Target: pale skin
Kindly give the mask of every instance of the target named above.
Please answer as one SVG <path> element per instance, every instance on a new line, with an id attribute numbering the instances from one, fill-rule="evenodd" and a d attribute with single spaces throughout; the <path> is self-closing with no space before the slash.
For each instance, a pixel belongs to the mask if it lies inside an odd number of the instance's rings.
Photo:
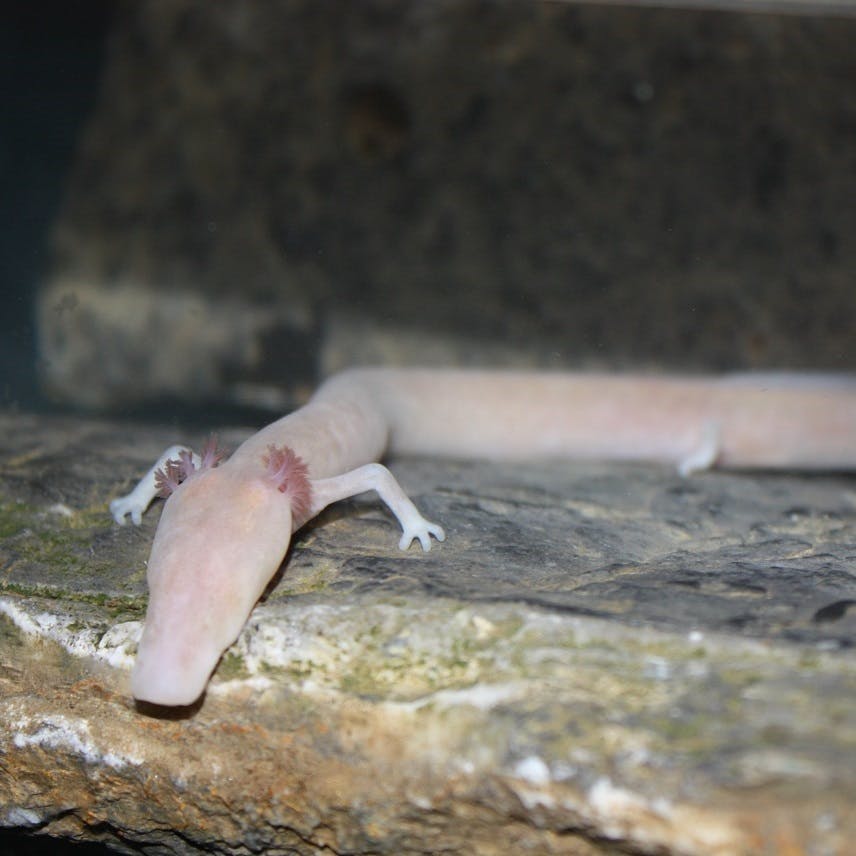
<path id="1" fill-rule="evenodd" d="M 718 378 L 427 370 L 357 369 L 337 375 L 324 383 L 307 405 L 253 434 L 220 466 L 206 466 L 182 482 L 165 503 L 148 564 L 149 602 L 145 627 L 132 677 L 132 693 L 139 700 L 162 705 L 189 705 L 201 695 L 222 653 L 237 637 L 259 597 L 283 561 L 293 532 L 331 503 L 366 491 L 375 490 L 402 525 L 401 550 L 417 539 L 424 550 L 445 537 L 442 527 L 423 518 L 389 471 L 377 462 L 388 452 L 507 460 L 557 457 L 670 462 L 684 475 L 713 467 L 777 469 L 856 470 L 856 379 L 818 375 L 741 375 Z M 119 524 L 130 518 L 135 524 L 156 495 L 155 472 L 187 449 L 180 446 L 169 448 L 131 493 L 111 502 L 111 512 Z M 309 476 L 305 492 L 295 492 L 299 477 L 273 483 L 266 464 L 272 449 L 291 449 Z"/>

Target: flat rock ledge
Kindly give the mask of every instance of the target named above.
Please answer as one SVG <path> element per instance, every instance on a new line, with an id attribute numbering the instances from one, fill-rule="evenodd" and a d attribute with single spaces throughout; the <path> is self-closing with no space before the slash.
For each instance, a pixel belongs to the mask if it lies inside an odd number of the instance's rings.
<path id="1" fill-rule="evenodd" d="M 138 528 L 113 526 L 105 508 L 168 444 L 180 438 L 166 429 L 6 413 L 0 417 L 0 820 L 10 834 L 102 843 L 113 852 L 159 854 L 461 853 L 846 854 L 856 838 L 856 617 L 856 481 L 848 477 L 709 473 L 686 482 L 664 467 L 586 463 L 504 464 L 402 460 L 392 466 L 419 506 L 446 526 L 449 539 L 429 552 L 398 553 L 392 520 L 369 497 L 337 507 L 301 533 L 280 578 L 222 661 L 201 703 L 172 713 L 134 705 L 127 683 L 145 605 L 144 565 L 159 509 Z M 222 432 L 235 443 L 246 431 Z"/>

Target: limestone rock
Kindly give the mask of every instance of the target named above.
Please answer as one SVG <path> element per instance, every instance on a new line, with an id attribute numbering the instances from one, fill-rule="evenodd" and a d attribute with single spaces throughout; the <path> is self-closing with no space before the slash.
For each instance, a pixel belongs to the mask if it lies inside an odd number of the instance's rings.
<path id="1" fill-rule="evenodd" d="M 518 465 L 402 460 L 392 466 L 420 506 L 446 526 L 449 539 L 429 552 L 399 553 L 392 519 L 369 497 L 337 506 L 301 533 L 279 580 L 224 658 L 201 704 L 171 714 L 135 706 L 128 695 L 128 672 L 145 605 L 144 566 L 158 511 L 153 509 L 139 529 L 112 525 L 105 502 L 126 488 L 168 443 L 181 438 L 164 429 L 4 414 L 0 423 L 0 823 L 11 830 L 106 843 L 119 853 L 462 853 L 846 854 L 856 836 L 856 664 L 851 653 L 856 632 L 856 507 L 852 477 L 708 473 L 686 481 L 663 467 L 595 464 Z M 245 432 L 224 432 L 235 443 Z"/>

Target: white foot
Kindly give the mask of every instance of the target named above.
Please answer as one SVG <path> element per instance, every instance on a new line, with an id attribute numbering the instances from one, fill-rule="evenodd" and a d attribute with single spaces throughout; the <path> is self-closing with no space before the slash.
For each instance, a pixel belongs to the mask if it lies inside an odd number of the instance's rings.
<path id="1" fill-rule="evenodd" d="M 716 422 L 708 421 L 703 426 L 701 440 L 699 446 L 682 459 L 678 465 L 678 471 L 681 476 L 687 477 L 695 473 L 707 470 L 714 466 L 720 453 L 720 427 Z"/>

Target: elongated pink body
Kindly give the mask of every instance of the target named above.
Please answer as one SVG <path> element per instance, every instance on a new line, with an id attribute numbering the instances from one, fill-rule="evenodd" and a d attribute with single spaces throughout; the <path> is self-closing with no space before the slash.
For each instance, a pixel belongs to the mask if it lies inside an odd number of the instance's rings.
<path id="1" fill-rule="evenodd" d="M 804 375 L 750 375 L 703 377 L 368 369 L 345 372 L 328 380 L 305 407 L 269 425 L 243 443 L 229 460 L 217 467 L 212 451 L 191 468 L 187 457 L 163 463 L 158 483 L 174 490 L 164 509 L 149 562 L 150 603 L 131 688 L 137 699 L 167 705 L 190 704 L 201 694 L 224 649 L 236 638 L 261 593 L 283 560 L 293 531 L 330 502 L 364 490 L 375 489 L 398 517 L 404 531 L 402 547 L 417 537 L 427 550 L 432 536 L 442 540 L 443 529 L 424 520 L 388 472 L 375 463 L 387 452 L 507 459 L 566 457 L 646 460 L 675 463 L 685 474 L 706 467 L 856 470 L 856 382 L 853 378 Z M 151 473 L 130 495 L 110 504 L 119 523 L 129 513 L 136 522 L 155 493 L 155 477 Z"/>

